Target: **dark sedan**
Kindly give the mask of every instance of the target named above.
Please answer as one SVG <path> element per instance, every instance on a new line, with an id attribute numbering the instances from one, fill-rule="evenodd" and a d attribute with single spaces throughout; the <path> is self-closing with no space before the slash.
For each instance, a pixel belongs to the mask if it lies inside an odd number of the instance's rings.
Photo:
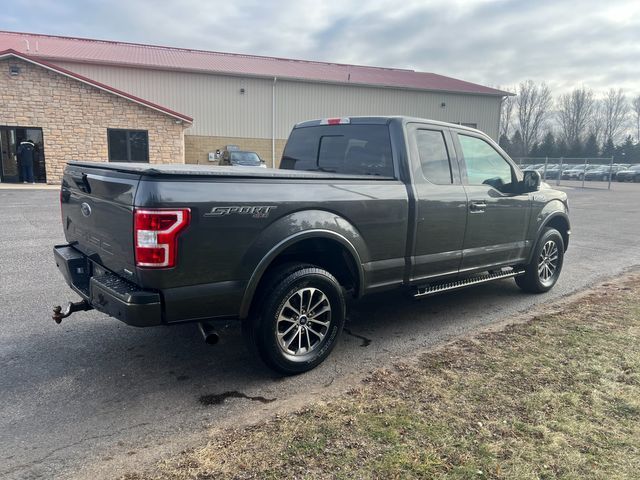
<path id="1" fill-rule="evenodd" d="M 608 165 L 604 165 L 596 169 L 585 172 L 585 180 L 592 181 L 597 180 L 604 181 L 608 181 L 610 174 L 612 180 L 616 178 L 617 172 L 626 168 L 621 166 L 615 165 L 610 166 Z"/>
<path id="2" fill-rule="evenodd" d="M 620 170 L 616 175 L 616 180 L 620 182 L 640 182 L 640 164 L 634 165 L 624 170 Z"/>

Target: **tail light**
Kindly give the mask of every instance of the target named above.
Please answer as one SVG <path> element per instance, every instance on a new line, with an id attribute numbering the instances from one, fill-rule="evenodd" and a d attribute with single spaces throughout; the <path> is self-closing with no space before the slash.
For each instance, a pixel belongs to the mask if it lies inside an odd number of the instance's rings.
<path id="1" fill-rule="evenodd" d="M 190 209 L 135 209 L 134 214 L 134 234 L 136 266 L 151 268 L 170 268 L 175 266 L 177 258 L 177 235 L 190 223 Z"/>

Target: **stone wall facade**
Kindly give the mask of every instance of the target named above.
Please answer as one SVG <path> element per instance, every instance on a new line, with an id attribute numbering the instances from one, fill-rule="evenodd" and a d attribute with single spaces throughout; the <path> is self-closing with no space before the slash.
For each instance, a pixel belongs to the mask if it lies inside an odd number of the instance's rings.
<path id="1" fill-rule="evenodd" d="M 18 59 L 0 59 L 0 126 L 31 127 L 42 128 L 46 167 L 47 183 L 59 183 L 66 162 L 71 160 L 94 161 L 104 162 L 108 160 L 107 128 L 127 129 L 148 131 L 149 163 L 185 163 L 184 134 L 185 125 L 168 115 L 50 70 Z M 11 75 L 9 66 L 18 66 L 19 75 Z"/>
<path id="2" fill-rule="evenodd" d="M 218 149 L 223 150 L 226 145 L 238 145 L 241 150 L 252 151 L 256 152 L 266 163 L 268 167 L 272 167 L 272 139 L 256 138 L 226 137 L 187 135 L 185 137 L 185 161 L 189 164 L 213 164 L 207 160 L 209 152 L 214 152 Z M 278 167 L 286 143 L 286 139 L 276 139 L 275 146 L 275 166 Z"/>

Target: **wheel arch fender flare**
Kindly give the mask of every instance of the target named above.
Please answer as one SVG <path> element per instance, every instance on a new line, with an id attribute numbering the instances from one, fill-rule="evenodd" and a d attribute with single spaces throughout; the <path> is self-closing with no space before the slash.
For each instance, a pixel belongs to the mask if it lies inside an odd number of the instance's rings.
<path id="1" fill-rule="evenodd" d="M 340 244 L 350 255 L 356 270 L 358 285 L 357 297 L 361 296 L 364 291 L 364 284 L 365 278 L 363 264 L 368 258 L 368 251 L 363 239 L 355 227 L 348 221 L 332 212 L 322 211 L 314 211 L 313 216 L 309 210 L 292 214 L 276 222 L 286 226 L 288 232 L 284 239 L 280 237 L 274 237 L 274 233 L 282 231 L 276 226 L 259 237 L 263 240 L 256 242 L 257 245 L 272 245 L 268 248 L 257 247 L 260 260 L 248 263 L 255 265 L 251 272 L 241 301 L 239 315 L 240 319 L 245 319 L 248 315 L 259 284 L 269 267 L 280 254 L 290 247 L 305 240 L 319 238 L 331 240 Z M 291 231 L 291 225 L 302 225 L 294 221 L 301 214 L 306 221 L 303 227 Z M 316 220 L 309 223 L 310 217 Z M 331 219 L 330 223 L 325 220 Z"/>
<path id="2" fill-rule="evenodd" d="M 564 250 L 566 251 L 568 247 L 569 237 L 571 230 L 571 223 L 563 203 L 563 209 L 556 209 L 552 207 L 549 211 L 545 212 L 546 207 L 551 206 L 548 204 L 540 215 L 544 216 L 538 227 L 534 238 L 534 242 L 529 254 L 527 261 L 528 264 L 533 256 L 538 240 L 545 228 L 559 224 L 566 226 L 565 231 L 559 229 L 564 241 Z"/>

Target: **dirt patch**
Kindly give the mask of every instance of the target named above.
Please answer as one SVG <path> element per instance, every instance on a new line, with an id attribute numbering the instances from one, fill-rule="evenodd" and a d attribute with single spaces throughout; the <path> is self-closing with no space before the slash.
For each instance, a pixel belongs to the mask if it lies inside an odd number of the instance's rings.
<path id="1" fill-rule="evenodd" d="M 634 273 L 621 282 L 609 282 L 563 306 L 561 310 L 554 306 L 526 321 L 465 338 L 411 361 L 377 370 L 336 399 L 323 402 L 249 426 L 218 431 L 206 445 L 185 452 L 158 465 L 150 472 L 126 475 L 127 479 L 286 478 L 609 478 L 637 478 L 640 461 L 640 275 Z"/>

